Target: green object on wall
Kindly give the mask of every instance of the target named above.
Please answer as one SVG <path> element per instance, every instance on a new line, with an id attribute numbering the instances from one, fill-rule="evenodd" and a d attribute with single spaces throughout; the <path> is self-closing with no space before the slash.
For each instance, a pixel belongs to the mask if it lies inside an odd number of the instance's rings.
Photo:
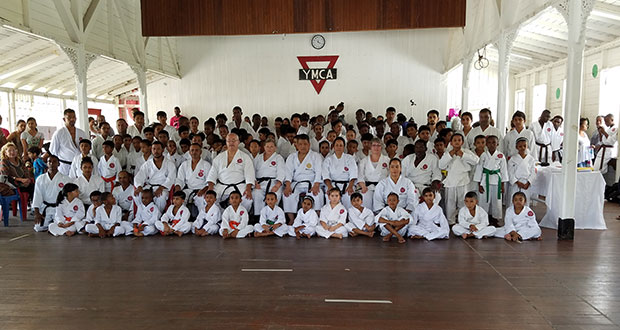
<path id="1" fill-rule="evenodd" d="M 557 88 L 556 91 L 556 99 L 560 99 L 561 93 L 561 92 L 560 88 Z"/>
<path id="2" fill-rule="evenodd" d="M 598 75 L 599 69 L 597 64 L 594 64 L 592 68 L 592 75 L 595 79 Z"/>

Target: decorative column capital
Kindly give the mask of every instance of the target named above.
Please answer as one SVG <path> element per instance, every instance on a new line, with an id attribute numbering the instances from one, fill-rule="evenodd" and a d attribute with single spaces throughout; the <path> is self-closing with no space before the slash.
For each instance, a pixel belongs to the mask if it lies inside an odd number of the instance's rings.
<path id="1" fill-rule="evenodd" d="M 567 24 L 571 24 L 572 15 L 578 15 L 578 17 L 573 18 L 578 20 L 579 24 L 579 34 L 580 38 L 584 38 L 587 20 L 591 13 L 594 7 L 595 1 L 593 0 L 580 0 L 581 5 L 579 13 L 571 13 L 571 8 L 570 4 L 571 0 L 561 0 L 554 4 L 554 8 L 563 16 Z"/>
<path id="2" fill-rule="evenodd" d="M 85 76 L 91 63 L 97 58 L 97 55 L 81 50 L 77 47 L 69 46 L 61 44 L 57 44 L 58 46 L 68 57 L 73 66 L 75 75 L 79 77 Z M 83 64 L 80 63 L 80 56 L 84 56 Z"/>

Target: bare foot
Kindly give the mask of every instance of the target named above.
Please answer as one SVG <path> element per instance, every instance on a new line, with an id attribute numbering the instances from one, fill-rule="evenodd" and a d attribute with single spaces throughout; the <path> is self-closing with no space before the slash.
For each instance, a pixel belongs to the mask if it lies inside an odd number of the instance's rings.
<path id="1" fill-rule="evenodd" d="M 343 239 L 343 235 L 341 234 L 333 234 L 332 236 L 336 238 Z"/>
<path id="2" fill-rule="evenodd" d="M 175 231 L 175 235 L 176 233 L 178 237 L 179 237 L 183 236 L 183 232 L 179 231 Z"/>
<path id="3" fill-rule="evenodd" d="M 385 242 L 389 242 L 391 239 L 391 235 L 389 235 L 384 237 L 383 236 L 383 241 Z"/>
<path id="4" fill-rule="evenodd" d="M 402 243 L 401 244 L 406 242 L 406 240 L 401 236 L 399 236 L 398 239 L 398 243 Z"/>
<path id="5" fill-rule="evenodd" d="M 67 231 L 65 234 L 70 237 L 74 235 L 76 233 L 72 231 Z"/>
<path id="6" fill-rule="evenodd" d="M 464 239 L 467 239 L 468 238 L 468 234 L 463 234 L 460 236 Z"/>
<path id="7" fill-rule="evenodd" d="M 354 237 L 358 236 L 358 234 L 352 231 L 352 232 L 349 233 L 350 236 Z"/>
<path id="8" fill-rule="evenodd" d="M 374 231 L 371 231 L 369 235 L 369 237 L 374 237 L 375 233 Z"/>
<path id="9" fill-rule="evenodd" d="M 305 234 L 305 237 L 309 239 L 311 238 L 311 235 L 309 234 Z"/>

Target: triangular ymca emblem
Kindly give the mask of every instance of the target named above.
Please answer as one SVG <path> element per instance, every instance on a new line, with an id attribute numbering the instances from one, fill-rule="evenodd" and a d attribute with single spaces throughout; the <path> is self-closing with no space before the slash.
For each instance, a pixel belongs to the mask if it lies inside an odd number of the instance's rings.
<path id="1" fill-rule="evenodd" d="M 334 66 L 339 57 L 338 55 L 334 55 L 330 56 L 299 56 L 297 57 L 302 67 L 299 71 L 299 80 L 309 80 L 318 94 L 320 93 L 327 80 L 335 80 L 337 77 L 337 70 Z M 328 62 L 327 67 L 319 68 L 311 68 L 308 66 L 308 62 Z"/>

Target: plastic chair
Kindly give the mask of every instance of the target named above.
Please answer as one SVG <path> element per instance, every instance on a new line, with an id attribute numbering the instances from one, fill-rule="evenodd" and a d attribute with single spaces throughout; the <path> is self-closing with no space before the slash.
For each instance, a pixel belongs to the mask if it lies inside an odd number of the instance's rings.
<path id="1" fill-rule="evenodd" d="M 19 205 L 20 215 L 21 221 L 25 221 L 27 218 L 27 210 L 28 206 L 29 194 L 28 192 L 22 192 L 18 187 L 17 191 L 19 195 L 20 199 L 19 200 Z M 13 216 L 17 216 L 17 207 L 18 201 L 12 201 L 11 206 L 13 212 Z"/>
<path id="2" fill-rule="evenodd" d="M 11 204 L 15 201 L 15 202 L 19 202 L 20 200 L 20 196 L 17 190 L 15 190 L 15 194 L 10 196 L 0 196 L 0 206 L 2 209 L 2 217 L 4 224 L 5 228 L 9 226 L 9 208 Z"/>

